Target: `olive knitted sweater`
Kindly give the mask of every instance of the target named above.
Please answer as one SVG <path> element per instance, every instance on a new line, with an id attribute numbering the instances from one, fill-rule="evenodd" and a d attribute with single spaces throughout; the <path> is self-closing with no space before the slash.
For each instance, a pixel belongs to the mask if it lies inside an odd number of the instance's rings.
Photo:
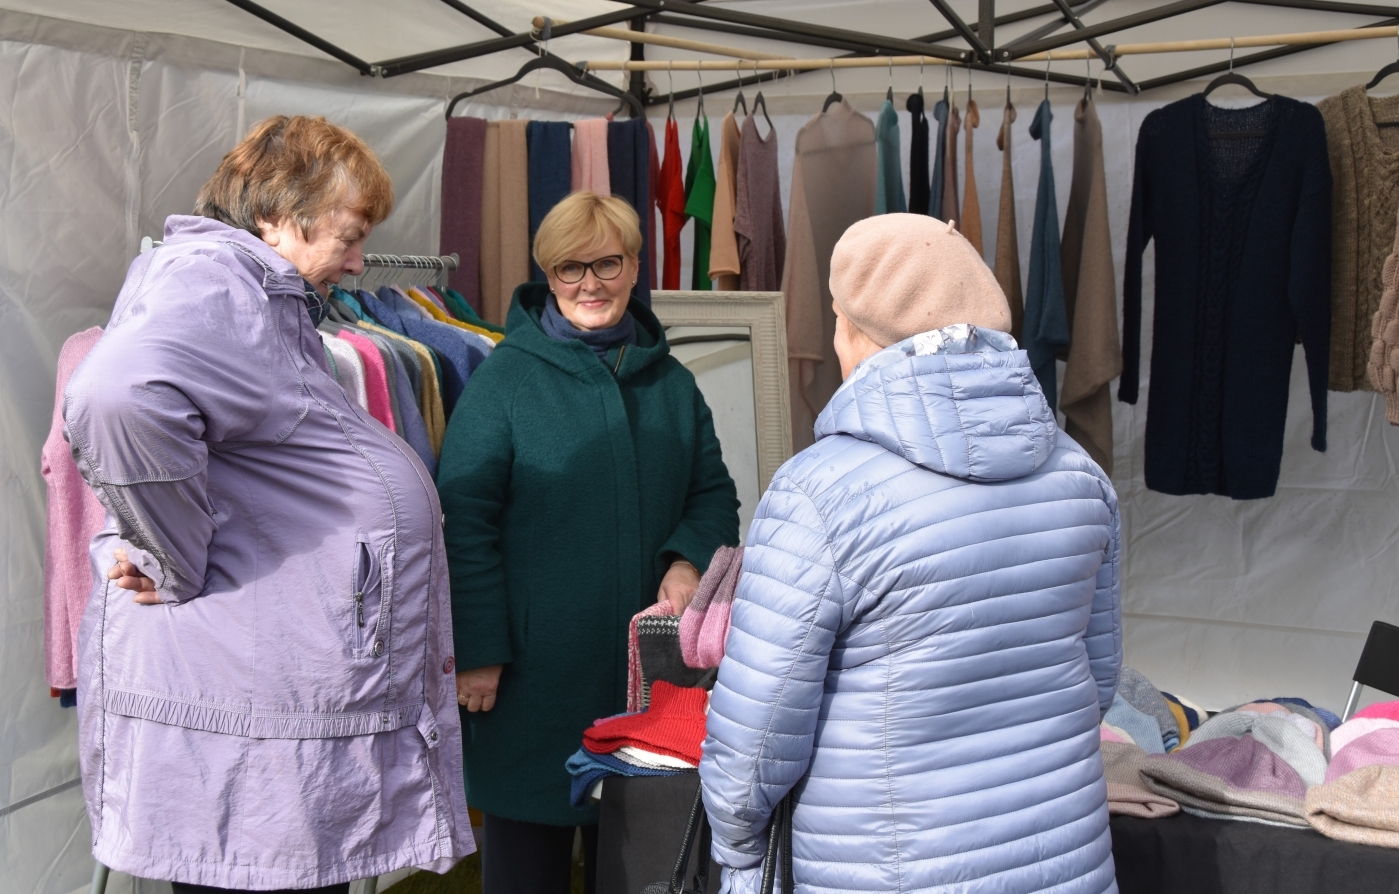
<path id="1" fill-rule="evenodd" d="M 1325 124 L 1333 186 L 1332 267 L 1331 290 L 1332 322 L 1329 387 L 1337 391 L 1370 390 L 1374 387 L 1366 373 L 1372 349 L 1372 323 L 1383 293 L 1382 270 L 1394 242 L 1399 201 L 1399 128 L 1380 128 L 1376 121 L 1399 121 L 1399 96 L 1368 98 L 1364 86 L 1355 86 L 1317 104 Z"/>

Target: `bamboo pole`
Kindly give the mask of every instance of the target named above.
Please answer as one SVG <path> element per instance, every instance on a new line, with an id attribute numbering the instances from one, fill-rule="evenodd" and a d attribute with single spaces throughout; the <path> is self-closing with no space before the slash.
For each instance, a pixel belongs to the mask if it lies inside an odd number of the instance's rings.
<path id="1" fill-rule="evenodd" d="M 579 67 L 591 71 L 731 71 L 746 72 L 765 70 L 788 71 L 802 71 L 853 68 L 877 68 L 942 65 L 960 63 L 930 56 L 872 56 L 808 59 L 718 60 L 677 60 L 661 61 L 583 60 L 576 63 Z"/>
<path id="2" fill-rule="evenodd" d="M 750 60 L 782 59 L 791 58 L 782 55 L 742 49 L 723 45 L 619 28 L 599 27 L 580 32 L 584 34 L 635 43 L 673 48 Z M 544 17 L 536 16 L 532 23 L 535 30 L 540 32 L 544 27 Z M 555 20 L 550 23 L 554 26 L 568 24 L 564 21 Z"/>
<path id="3" fill-rule="evenodd" d="M 1380 26 L 1380 27 L 1227 38 L 1217 38 L 1118 45 L 1110 48 L 1114 56 L 1236 49 L 1288 45 L 1317 44 L 1396 37 L 1399 33 L 1399 26 Z M 1088 50 L 1074 49 L 1070 50 L 1053 50 L 1017 58 L 1017 62 L 1025 63 L 1038 61 L 1095 59 L 1097 54 Z"/>

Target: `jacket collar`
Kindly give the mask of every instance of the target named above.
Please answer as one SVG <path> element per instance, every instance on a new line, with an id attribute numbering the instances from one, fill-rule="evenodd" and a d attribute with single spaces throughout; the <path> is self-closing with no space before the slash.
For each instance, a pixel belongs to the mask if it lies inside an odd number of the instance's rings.
<path id="1" fill-rule="evenodd" d="M 164 243 L 171 244 L 202 242 L 221 243 L 233 249 L 233 254 L 249 274 L 260 281 L 267 294 L 287 294 L 304 295 L 304 280 L 292 263 L 279 255 L 261 239 L 246 231 L 232 227 L 215 219 L 192 215 L 170 215 L 166 221 Z"/>
<path id="2" fill-rule="evenodd" d="M 582 378 L 607 370 L 589 347 L 577 340 L 561 341 L 555 340 L 544 333 L 540 321 L 549 292 L 547 283 L 529 282 L 521 285 L 515 290 L 506 324 L 506 338 L 499 347 L 510 347 L 530 353 L 572 375 Z M 634 296 L 627 307 L 636 322 L 637 344 L 625 346 L 609 356 L 616 365 L 610 372 L 619 380 L 626 380 L 669 354 L 664 328 L 651 310 Z"/>

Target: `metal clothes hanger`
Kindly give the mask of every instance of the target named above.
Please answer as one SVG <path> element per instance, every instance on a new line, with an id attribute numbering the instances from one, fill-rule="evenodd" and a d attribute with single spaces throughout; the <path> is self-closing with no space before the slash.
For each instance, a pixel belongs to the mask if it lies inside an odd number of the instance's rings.
<path id="1" fill-rule="evenodd" d="M 888 59 L 889 84 L 885 99 L 892 104 L 894 100 L 893 86 L 892 81 L 893 77 L 892 68 L 893 68 L 891 55 Z"/>
<path id="2" fill-rule="evenodd" d="M 1207 85 L 1202 92 L 1201 96 L 1207 96 L 1217 88 L 1228 85 L 1234 85 L 1241 86 L 1262 99 L 1271 99 L 1273 95 L 1259 90 L 1250 79 L 1233 71 L 1234 53 L 1234 38 L 1230 37 L 1230 55 L 1228 72 L 1216 78 Z"/>
<path id="3" fill-rule="evenodd" d="M 1050 68 L 1052 61 L 1052 53 L 1047 53 L 1045 78 L 1044 93 L 1044 101 L 1049 102 L 1050 72 Z"/>
<path id="4" fill-rule="evenodd" d="M 673 61 L 668 61 L 667 69 L 669 93 L 669 101 L 667 117 L 667 121 L 674 121 L 674 98 L 673 75 Z"/>
<path id="5" fill-rule="evenodd" d="M 950 66 L 944 65 L 945 79 L 944 86 L 943 103 L 950 105 L 950 84 L 951 70 Z"/>
<path id="6" fill-rule="evenodd" d="M 703 89 L 702 74 L 702 70 L 697 67 L 696 72 L 698 80 L 698 91 L 697 96 L 696 119 L 697 124 L 700 119 L 707 119 L 707 115 L 705 111 Z"/>
<path id="7" fill-rule="evenodd" d="M 924 68 L 925 60 L 920 56 L 920 69 L 918 94 L 921 99 L 924 95 Z"/>
<path id="8" fill-rule="evenodd" d="M 761 89 L 761 81 L 759 78 L 759 90 L 753 102 L 753 110 L 752 114 L 756 115 L 760 108 L 769 128 L 769 134 L 773 133 L 774 127 L 768 114 L 763 93 Z M 753 63 L 755 76 L 757 76 L 757 67 L 758 63 L 755 59 Z"/>
<path id="9" fill-rule="evenodd" d="M 733 112 L 736 116 L 741 107 L 746 118 L 749 113 L 743 90 L 741 67 L 735 70 L 738 82 L 738 89 L 733 108 Z"/>
<path id="10" fill-rule="evenodd" d="M 623 103 L 619 108 L 630 107 L 635 117 L 644 117 L 644 109 L 640 101 L 629 93 L 588 74 L 585 67 L 586 63 L 571 65 L 555 56 L 541 54 L 523 64 L 513 76 L 456 95 L 449 101 L 445 117 L 450 119 L 457 104 L 462 101 L 477 96 L 517 83 L 532 72 L 543 69 L 551 69 L 562 74 L 573 83 L 618 99 Z"/>
<path id="11" fill-rule="evenodd" d="M 823 104 L 822 113 L 826 112 L 832 105 L 843 101 L 842 95 L 838 92 L 836 82 L 834 70 L 834 59 L 832 58 L 830 65 L 830 72 L 832 83 L 832 92 L 828 95 Z"/>
<path id="12" fill-rule="evenodd" d="M 1395 61 L 1390 63 L 1379 69 L 1372 79 L 1365 86 L 1366 91 L 1374 88 L 1382 81 L 1389 76 L 1399 71 L 1399 58 Z M 1385 122 L 1380 126 L 1391 125 L 1399 125 L 1399 122 Z"/>

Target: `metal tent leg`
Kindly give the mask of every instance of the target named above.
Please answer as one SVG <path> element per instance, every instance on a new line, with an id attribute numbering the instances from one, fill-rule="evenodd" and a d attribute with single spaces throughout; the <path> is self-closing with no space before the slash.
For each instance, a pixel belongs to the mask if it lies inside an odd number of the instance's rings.
<path id="1" fill-rule="evenodd" d="M 99 862 L 95 866 L 90 890 L 90 894 L 105 894 L 110 869 Z"/>
<path id="2" fill-rule="evenodd" d="M 1363 688 L 1362 684 L 1358 682 L 1354 682 L 1342 716 L 1342 721 L 1348 721 L 1355 712 L 1361 692 Z"/>

